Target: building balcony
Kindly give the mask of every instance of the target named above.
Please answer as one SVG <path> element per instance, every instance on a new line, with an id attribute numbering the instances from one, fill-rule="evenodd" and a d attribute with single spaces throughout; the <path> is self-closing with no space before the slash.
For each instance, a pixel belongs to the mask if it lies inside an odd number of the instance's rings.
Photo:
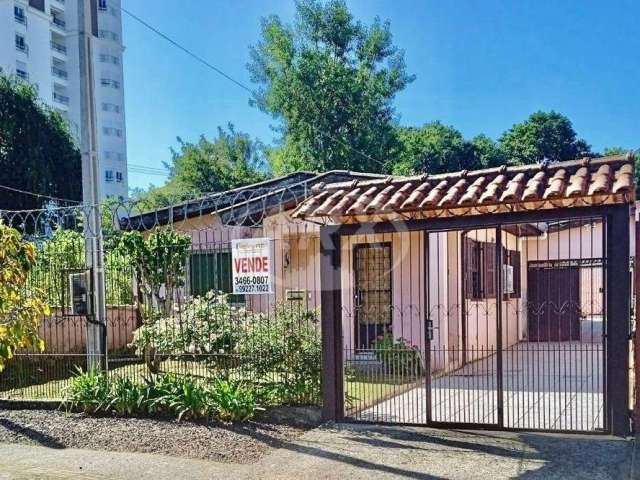
<path id="1" fill-rule="evenodd" d="M 65 4 L 65 0 L 53 0 L 55 4 L 56 3 L 58 7 L 59 8 L 64 8 Z"/>
<path id="2" fill-rule="evenodd" d="M 66 55 L 67 51 L 67 47 L 64 45 L 54 41 L 51 41 L 51 49 L 59 53 L 61 53 Z"/>
<path id="3" fill-rule="evenodd" d="M 68 78 L 68 73 L 67 71 L 57 67 L 53 66 L 51 68 L 52 75 L 65 80 Z"/>
<path id="4" fill-rule="evenodd" d="M 54 16 L 53 18 L 52 16 L 51 22 L 53 25 L 63 30 L 65 30 L 66 26 L 66 22 L 63 20 Z"/>
<path id="5" fill-rule="evenodd" d="M 14 16 L 16 23 L 23 24 L 21 25 L 27 26 L 27 20 L 26 16 L 22 15 L 14 15 Z"/>
<path id="6" fill-rule="evenodd" d="M 69 104 L 69 97 L 56 92 L 53 92 L 53 100 L 60 104 L 67 105 Z"/>
<path id="7" fill-rule="evenodd" d="M 29 51 L 28 45 L 26 44 L 20 44 L 16 43 L 16 50 L 23 52 L 26 55 L 28 55 Z"/>
<path id="8" fill-rule="evenodd" d="M 29 73 L 23 70 L 17 69 L 16 72 L 16 76 L 21 80 L 29 82 Z"/>

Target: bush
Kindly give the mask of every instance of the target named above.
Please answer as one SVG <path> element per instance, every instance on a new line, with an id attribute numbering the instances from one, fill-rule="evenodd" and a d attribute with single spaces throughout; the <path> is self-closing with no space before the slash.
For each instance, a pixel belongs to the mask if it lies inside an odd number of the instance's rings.
<path id="1" fill-rule="evenodd" d="M 121 415 L 173 414 L 178 420 L 214 417 L 227 422 L 245 421 L 252 418 L 258 408 L 255 396 L 252 390 L 239 382 L 216 379 L 212 381 L 198 380 L 192 377 L 169 374 L 155 376 L 138 384 L 127 378 L 117 377 L 109 383 L 106 373 L 96 370 L 83 371 L 79 369 L 77 375 L 72 378 L 71 383 L 65 390 L 63 404 L 69 410 L 82 411 L 86 413 L 112 412 Z"/>
<path id="2" fill-rule="evenodd" d="M 373 344 L 374 353 L 377 359 L 383 363 L 385 370 L 388 374 L 411 377 L 414 377 L 420 374 L 422 370 L 422 364 L 418 347 L 411 345 L 405 338 L 399 338 L 395 339 L 392 333 L 388 332 L 383 335 L 378 337 Z"/>
<path id="3" fill-rule="evenodd" d="M 134 332 L 133 340 L 130 345 L 136 348 L 137 353 L 142 354 L 147 348 L 152 348 L 161 354 L 173 355 L 184 354 L 227 355 L 235 352 L 238 338 L 243 323 L 249 317 L 254 315 L 243 308 L 233 307 L 228 300 L 228 295 L 209 292 L 204 297 L 189 297 L 184 305 L 175 307 L 174 315 L 149 320 Z"/>
<path id="4" fill-rule="evenodd" d="M 254 376 L 262 380 L 261 398 L 267 403 L 292 402 L 309 402 L 319 398 L 320 390 L 321 360 L 321 346 L 319 326 L 319 312 L 315 310 L 305 310 L 298 303 L 289 302 L 276 305 L 274 318 L 254 317 L 248 325 L 246 334 L 241 336 L 238 343 L 238 350 L 246 376 Z"/>

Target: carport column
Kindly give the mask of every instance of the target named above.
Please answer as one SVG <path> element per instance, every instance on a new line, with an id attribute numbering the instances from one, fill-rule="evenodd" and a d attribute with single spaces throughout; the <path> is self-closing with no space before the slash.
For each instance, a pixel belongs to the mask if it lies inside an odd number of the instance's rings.
<path id="1" fill-rule="evenodd" d="M 615 435 L 624 436 L 630 434 L 630 425 L 628 395 L 629 381 L 629 350 L 630 306 L 630 281 L 629 262 L 630 244 L 629 239 L 630 231 L 629 224 L 630 220 L 629 205 L 615 206 L 607 216 L 606 235 L 607 274 L 606 279 L 606 310 L 607 408 L 606 414 L 611 432 Z"/>
<path id="2" fill-rule="evenodd" d="M 323 420 L 341 421 L 344 415 L 343 372 L 342 320 L 340 260 L 340 238 L 338 227 L 332 226 L 321 226 L 320 231 L 320 270 L 321 304 L 322 364 L 322 384 Z"/>

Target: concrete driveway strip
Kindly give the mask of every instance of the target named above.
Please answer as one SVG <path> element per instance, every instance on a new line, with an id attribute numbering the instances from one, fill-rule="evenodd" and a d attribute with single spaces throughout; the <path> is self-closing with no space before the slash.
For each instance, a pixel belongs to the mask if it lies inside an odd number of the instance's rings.
<path id="1" fill-rule="evenodd" d="M 562 435 L 523 433 L 446 431 L 423 428 L 341 424 L 320 427 L 307 433 L 253 464 L 235 465 L 146 454 L 100 452 L 72 449 L 50 449 L 42 447 L 0 443 L 0 479 L 79 479 L 83 480 L 106 479 L 164 480 L 187 479 L 350 479 L 487 479 L 523 478 L 528 479 L 632 479 L 635 441 L 602 436 Z"/>

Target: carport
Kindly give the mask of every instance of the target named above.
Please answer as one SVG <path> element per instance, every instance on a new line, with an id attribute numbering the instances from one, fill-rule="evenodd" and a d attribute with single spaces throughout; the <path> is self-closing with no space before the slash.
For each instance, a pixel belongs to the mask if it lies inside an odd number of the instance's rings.
<path id="1" fill-rule="evenodd" d="M 321 258 L 323 361 L 323 404 L 326 419 L 493 429 L 628 433 L 630 426 L 628 398 L 628 345 L 630 326 L 630 258 L 635 190 L 631 155 L 443 174 L 356 181 L 316 186 L 309 198 L 292 215 L 321 223 Z"/>

